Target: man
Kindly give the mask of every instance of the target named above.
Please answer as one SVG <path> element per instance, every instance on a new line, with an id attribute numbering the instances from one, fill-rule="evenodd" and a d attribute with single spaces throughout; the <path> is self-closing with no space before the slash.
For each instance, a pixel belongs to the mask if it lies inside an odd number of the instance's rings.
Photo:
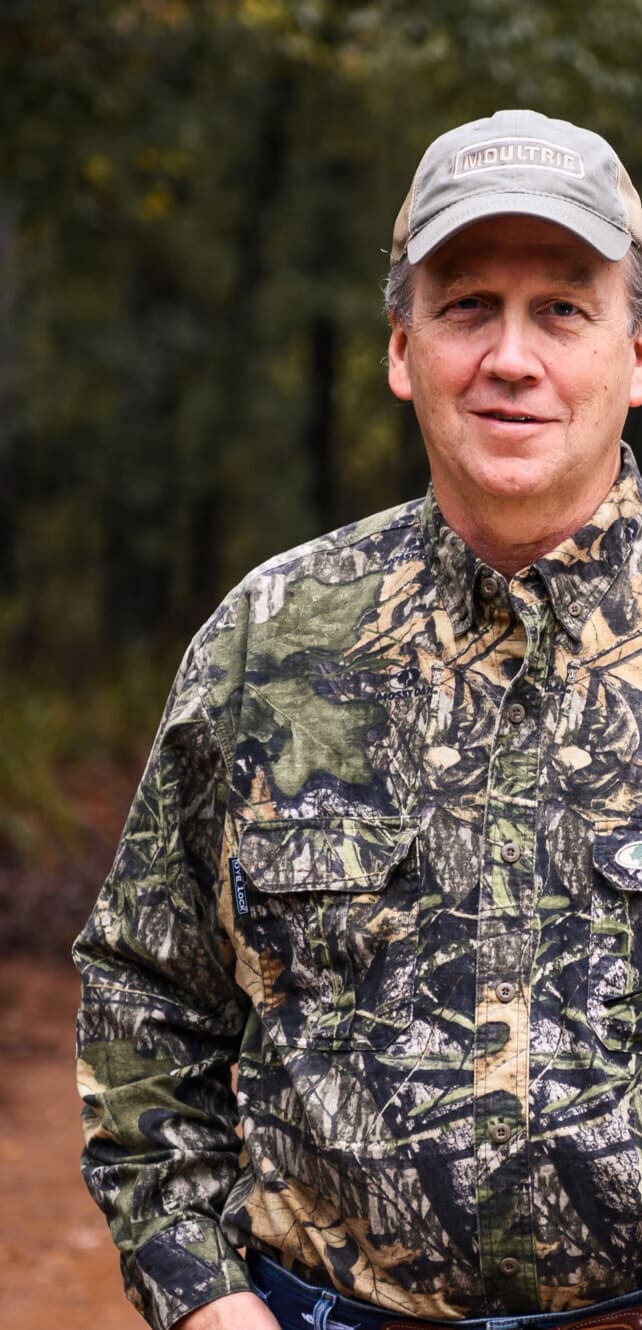
<path id="1" fill-rule="evenodd" d="M 232 593 L 195 640 L 183 663 L 107 885 L 76 948 L 85 983 L 80 1022 L 80 1078 L 86 1102 L 86 1180 L 110 1219 L 132 1299 L 155 1326 L 201 1330 L 409 1327 L 462 1319 L 485 1325 L 641 1325 L 642 1281 L 642 497 L 640 477 L 620 434 L 629 404 L 642 404 L 642 338 L 639 325 L 642 207 L 616 154 L 595 134 L 529 111 L 510 111 L 455 129 L 427 149 L 395 228 L 390 284 L 390 388 L 414 404 L 432 469 L 429 495 L 269 561 Z M 238 1099 L 230 1091 L 230 1065 L 239 1060 Z M 234 1134 L 238 1103 L 244 1143 Z"/>

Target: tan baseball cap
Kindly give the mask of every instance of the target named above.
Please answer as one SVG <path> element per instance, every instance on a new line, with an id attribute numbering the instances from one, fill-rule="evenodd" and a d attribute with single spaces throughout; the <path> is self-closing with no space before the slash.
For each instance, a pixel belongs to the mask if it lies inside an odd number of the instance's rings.
<path id="1" fill-rule="evenodd" d="M 521 214 L 553 221 L 573 232 L 608 260 L 622 260 L 632 241 L 642 246 L 642 204 L 627 172 L 607 140 L 593 132 L 530 110 L 501 110 L 491 116 L 457 127 L 434 140 L 421 159 L 408 195 L 396 219 L 390 258 L 392 264 L 405 254 L 414 265 L 466 226 L 485 218 L 507 214 Z"/>

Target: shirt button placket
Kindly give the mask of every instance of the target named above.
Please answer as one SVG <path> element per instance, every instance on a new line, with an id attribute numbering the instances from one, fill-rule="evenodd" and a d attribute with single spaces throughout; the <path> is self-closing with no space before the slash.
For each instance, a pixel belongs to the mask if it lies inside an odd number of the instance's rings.
<path id="1" fill-rule="evenodd" d="M 529 1127 L 529 1039 L 531 970 L 534 941 L 533 919 L 540 734 L 539 723 L 554 640 L 555 622 L 548 603 L 527 601 L 517 607 L 515 654 L 526 646 L 522 665 L 510 688 L 504 686 L 502 706 L 504 722 L 497 727 L 491 752 L 485 815 L 483 856 L 481 869 L 478 933 L 475 1068 L 475 1138 L 478 1157 L 478 1208 L 481 1271 L 486 1294 L 491 1302 L 509 1303 L 516 1313 L 531 1310 L 538 1297 L 535 1233 L 529 1155 L 526 1145 Z M 480 595 L 484 600 L 484 578 L 480 579 Z M 517 735 L 516 728 L 529 722 Z"/>

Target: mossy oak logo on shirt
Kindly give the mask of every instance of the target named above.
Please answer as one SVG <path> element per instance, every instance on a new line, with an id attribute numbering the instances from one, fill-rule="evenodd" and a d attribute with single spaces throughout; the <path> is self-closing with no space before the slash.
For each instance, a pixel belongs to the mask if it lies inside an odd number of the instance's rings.
<path id="1" fill-rule="evenodd" d="M 642 840 L 630 842 L 620 848 L 616 854 L 615 859 L 618 865 L 635 874 L 638 879 L 642 880 Z"/>

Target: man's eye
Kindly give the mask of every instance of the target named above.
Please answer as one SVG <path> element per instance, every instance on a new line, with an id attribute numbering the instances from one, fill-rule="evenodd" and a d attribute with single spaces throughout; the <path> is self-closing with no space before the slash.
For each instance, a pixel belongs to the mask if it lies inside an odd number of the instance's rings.
<path id="1" fill-rule="evenodd" d="M 446 312 L 452 313 L 476 311 L 485 307 L 485 303 L 481 298 L 473 296 L 469 296 L 450 302 L 447 308 Z"/>
<path id="2" fill-rule="evenodd" d="M 571 302 L 561 300 L 552 302 L 548 307 L 549 311 L 556 317 L 568 317 L 573 315 L 579 313 L 578 307 Z"/>

